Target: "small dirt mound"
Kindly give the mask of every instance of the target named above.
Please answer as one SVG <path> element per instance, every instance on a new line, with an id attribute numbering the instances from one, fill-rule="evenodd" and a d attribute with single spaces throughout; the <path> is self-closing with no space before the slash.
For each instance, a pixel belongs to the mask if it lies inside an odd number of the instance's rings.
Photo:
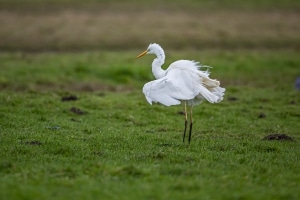
<path id="1" fill-rule="evenodd" d="M 239 99 L 236 97 L 231 96 L 233 97 L 228 97 L 228 101 L 237 101 Z"/>
<path id="2" fill-rule="evenodd" d="M 258 118 L 266 118 L 266 114 L 264 113 L 260 113 L 258 116 Z"/>
<path id="3" fill-rule="evenodd" d="M 78 97 L 74 95 L 71 95 L 67 96 L 62 97 L 62 99 L 61 99 L 63 102 L 68 101 L 74 101 L 78 100 Z"/>
<path id="4" fill-rule="evenodd" d="M 81 115 L 87 114 L 87 112 L 81 110 L 81 109 L 74 107 L 73 107 L 69 110 L 72 112 L 76 114 Z"/>
<path id="5" fill-rule="evenodd" d="M 43 144 L 39 141 L 28 141 L 24 143 L 27 145 L 37 145 L 38 146 Z"/>
<path id="6" fill-rule="evenodd" d="M 177 114 L 180 115 L 185 115 L 185 112 L 183 111 L 178 111 Z"/>
<path id="7" fill-rule="evenodd" d="M 266 136 L 262 139 L 265 140 L 271 140 L 286 141 L 293 141 L 295 140 L 291 137 L 285 134 L 271 134 Z"/>

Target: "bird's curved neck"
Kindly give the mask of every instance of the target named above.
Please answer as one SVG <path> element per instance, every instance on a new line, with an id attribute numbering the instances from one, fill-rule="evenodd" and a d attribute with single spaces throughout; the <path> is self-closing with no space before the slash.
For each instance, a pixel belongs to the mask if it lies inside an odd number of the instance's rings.
<path id="1" fill-rule="evenodd" d="M 158 57 L 154 59 L 152 63 L 152 69 L 153 75 L 154 75 L 156 79 L 160 79 L 160 78 L 164 77 L 166 72 L 161 67 L 164 63 L 165 59 L 165 55 L 163 49 L 160 49 L 154 54 Z"/>

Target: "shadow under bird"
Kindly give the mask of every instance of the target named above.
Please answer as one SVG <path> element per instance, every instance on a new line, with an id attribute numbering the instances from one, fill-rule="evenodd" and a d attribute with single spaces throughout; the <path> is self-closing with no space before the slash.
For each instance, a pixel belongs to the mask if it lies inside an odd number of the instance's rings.
<path id="1" fill-rule="evenodd" d="M 188 142 L 190 143 L 191 139 L 193 122 L 192 111 L 193 106 L 199 104 L 205 100 L 211 103 L 218 103 L 223 100 L 225 88 L 220 87 L 220 81 L 209 78 L 208 66 L 203 66 L 198 62 L 187 60 L 179 60 L 174 62 L 165 70 L 161 68 L 165 60 L 165 54 L 161 46 L 155 43 L 153 43 L 148 46 L 147 50 L 138 55 L 136 58 L 139 58 L 147 54 L 155 54 L 156 56 L 152 63 L 152 71 L 156 80 L 151 81 L 145 84 L 143 88 L 143 92 L 148 102 L 152 105 L 152 102 L 160 103 L 166 106 L 178 105 L 182 102 L 184 105 L 185 119 L 183 137 L 183 142 L 185 141 L 188 119 L 187 105 L 189 106 L 190 114 L 190 118 Z M 207 70 L 202 70 L 204 68 Z"/>

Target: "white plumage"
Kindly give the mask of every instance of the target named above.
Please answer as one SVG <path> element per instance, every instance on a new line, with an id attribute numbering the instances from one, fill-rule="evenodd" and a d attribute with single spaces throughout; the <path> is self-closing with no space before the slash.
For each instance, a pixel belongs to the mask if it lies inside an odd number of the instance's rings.
<path id="1" fill-rule="evenodd" d="M 192 126 L 192 106 L 199 104 L 204 100 L 206 100 L 211 103 L 218 103 L 223 100 L 225 89 L 221 87 L 219 81 L 209 78 L 209 74 L 208 67 L 200 65 L 198 62 L 187 60 L 181 60 L 173 62 L 165 71 L 160 67 L 164 64 L 165 56 L 163 49 L 158 44 L 154 43 L 148 46 L 147 50 L 138 55 L 137 58 L 141 57 L 147 54 L 155 54 L 156 56 L 152 64 L 152 71 L 156 79 L 145 84 L 143 88 L 143 92 L 147 100 L 151 104 L 153 102 L 162 104 L 166 106 L 177 105 L 184 101 L 185 107 L 185 128 L 183 136 L 183 140 L 184 142 L 187 122 L 187 116 L 186 105 L 190 105 L 190 123 L 189 142 L 190 142 Z M 207 69 L 204 71 L 201 69 Z"/>

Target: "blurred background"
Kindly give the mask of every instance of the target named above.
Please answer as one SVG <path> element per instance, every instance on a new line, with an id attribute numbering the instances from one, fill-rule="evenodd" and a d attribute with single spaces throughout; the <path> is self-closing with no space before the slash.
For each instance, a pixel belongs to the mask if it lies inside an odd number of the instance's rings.
<path id="1" fill-rule="evenodd" d="M 234 49 L 291 49 L 300 50 L 300 0 L 251 0 L 247 1 L 231 0 L 204 0 L 200 1 L 194 0 L 168 0 L 164 1 L 152 0 L 129 0 L 125 1 L 117 0 L 113 1 L 103 0 L 0 0 L 0 51 L 72 51 L 95 50 L 110 50 L 145 49 L 149 43 L 154 42 L 162 44 L 164 48 L 173 49 Z"/>

